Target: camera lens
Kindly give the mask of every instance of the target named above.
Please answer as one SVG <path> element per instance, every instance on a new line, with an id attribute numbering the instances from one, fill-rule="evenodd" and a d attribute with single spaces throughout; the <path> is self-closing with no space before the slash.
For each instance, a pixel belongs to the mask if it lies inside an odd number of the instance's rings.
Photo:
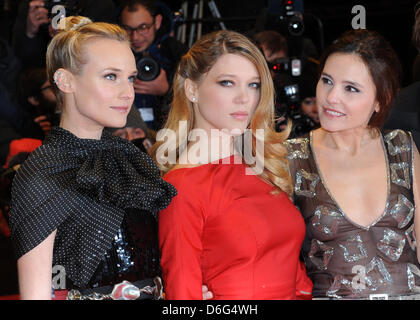
<path id="1" fill-rule="evenodd" d="M 301 35 L 303 33 L 304 29 L 304 25 L 302 20 L 300 16 L 299 15 L 295 15 L 291 17 L 290 18 L 288 24 L 288 29 L 290 33 L 291 34 L 297 36 Z"/>
<path id="2" fill-rule="evenodd" d="M 151 81 L 157 78 L 157 77 L 160 73 L 160 67 L 158 63 L 153 58 L 149 57 L 143 57 L 137 62 L 138 78 L 143 81 Z"/>

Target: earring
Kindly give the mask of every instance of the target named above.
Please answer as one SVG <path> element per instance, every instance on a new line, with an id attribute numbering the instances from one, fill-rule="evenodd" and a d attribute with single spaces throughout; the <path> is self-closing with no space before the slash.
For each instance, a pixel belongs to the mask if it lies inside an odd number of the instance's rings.
<path id="1" fill-rule="evenodd" d="M 67 84 L 63 84 L 59 81 L 57 81 L 55 82 L 57 87 L 59 88 L 64 87 L 64 88 L 67 87 Z"/>
<path id="2" fill-rule="evenodd" d="M 196 102 L 197 98 L 196 100 L 196 97 L 192 97 L 191 100 L 194 102 Z"/>
<path id="3" fill-rule="evenodd" d="M 60 71 L 56 71 L 54 75 L 54 82 L 58 87 L 58 77 L 59 77 L 61 73 Z"/>

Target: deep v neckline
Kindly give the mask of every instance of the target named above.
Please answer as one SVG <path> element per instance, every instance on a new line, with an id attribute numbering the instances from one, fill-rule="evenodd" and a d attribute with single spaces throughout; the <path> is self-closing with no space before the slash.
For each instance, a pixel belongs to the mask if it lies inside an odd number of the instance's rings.
<path id="1" fill-rule="evenodd" d="M 329 197 L 339 211 L 348 222 L 353 225 L 364 230 L 368 230 L 375 225 L 385 216 L 388 211 L 390 200 L 390 191 L 391 187 L 390 176 L 390 170 L 389 165 L 388 152 L 385 146 L 384 138 L 383 137 L 382 132 L 380 132 L 381 143 L 383 152 L 384 152 L 386 165 L 387 183 L 387 193 L 386 204 L 383 213 L 377 218 L 367 226 L 360 225 L 348 216 L 341 207 L 338 202 L 330 191 L 321 171 L 319 166 L 313 145 L 313 131 L 311 131 L 309 135 L 309 144 L 316 169 L 320 178 L 321 182 Z"/>

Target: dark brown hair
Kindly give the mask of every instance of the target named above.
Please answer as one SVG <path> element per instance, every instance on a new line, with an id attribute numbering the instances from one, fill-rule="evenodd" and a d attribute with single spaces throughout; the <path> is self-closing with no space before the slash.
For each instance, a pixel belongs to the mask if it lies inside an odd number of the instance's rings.
<path id="1" fill-rule="evenodd" d="M 349 54 L 355 54 L 362 60 L 367 67 L 370 73 L 376 89 L 376 99 L 380 106 L 380 111 L 373 114 L 368 124 L 371 128 L 381 128 L 386 120 L 395 97 L 400 87 L 401 65 L 396 53 L 386 39 L 377 32 L 364 29 L 347 31 L 336 40 L 326 49 L 321 58 L 320 65 L 320 71 L 322 71 L 329 56 L 336 53 Z"/>
<path id="2" fill-rule="evenodd" d="M 283 51 L 287 57 L 288 53 L 288 47 L 286 39 L 283 35 L 276 31 L 268 30 L 267 31 L 263 31 L 258 33 L 254 35 L 253 39 L 259 47 L 264 46 L 270 53 L 274 53 L 279 51 Z"/>
<path id="3" fill-rule="evenodd" d="M 123 0 L 121 6 L 122 10 L 123 10 L 127 7 L 128 11 L 130 12 L 134 12 L 138 10 L 138 6 L 140 6 L 144 8 L 149 12 L 152 17 L 156 16 L 158 12 L 158 8 L 157 4 L 155 0 Z"/>

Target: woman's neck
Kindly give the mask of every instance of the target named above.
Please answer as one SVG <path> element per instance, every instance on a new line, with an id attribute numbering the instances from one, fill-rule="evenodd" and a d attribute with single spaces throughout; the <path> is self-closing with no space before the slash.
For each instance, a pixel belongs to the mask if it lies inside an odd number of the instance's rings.
<path id="1" fill-rule="evenodd" d="M 234 142 L 234 136 L 228 134 L 218 130 L 215 130 L 209 133 L 208 131 L 201 129 L 193 129 L 189 137 L 189 142 L 186 149 L 180 155 L 178 159 L 178 165 L 198 165 L 216 162 L 221 159 L 227 158 L 231 156 L 235 153 Z"/>
<path id="2" fill-rule="evenodd" d="M 67 114 L 63 113 L 61 117 L 60 123 L 60 127 L 70 132 L 76 136 L 81 139 L 94 139 L 98 140 L 101 138 L 104 127 L 96 125 L 90 125 L 85 123 L 85 121 L 78 121 L 72 117 Z"/>
<path id="3" fill-rule="evenodd" d="M 316 130 L 315 131 L 316 139 L 322 146 L 344 152 L 350 155 L 356 155 L 366 149 L 364 148 L 370 144 L 375 137 L 374 132 L 375 129 L 367 128 L 362 128 L 345 131 L 335 132 L 326 131 L 325 129 L 321 128 Z"/>

